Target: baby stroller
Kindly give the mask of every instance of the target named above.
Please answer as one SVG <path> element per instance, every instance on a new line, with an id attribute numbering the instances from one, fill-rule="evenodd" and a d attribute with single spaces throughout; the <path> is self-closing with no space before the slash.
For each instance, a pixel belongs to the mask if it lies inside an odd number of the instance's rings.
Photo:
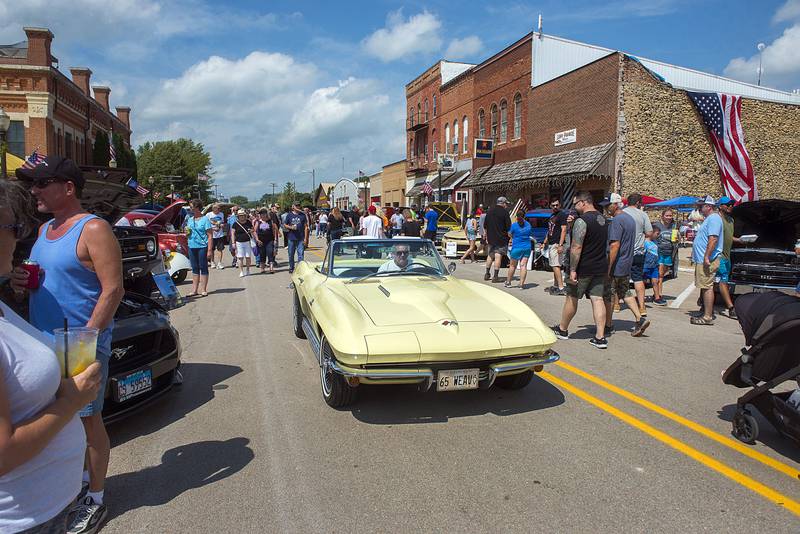
<path id="1" fill-rule="evenodd" d="M 787 402 L 792 392 L 772 393 L 771 389 L 787 381 L 796 380 L 800 386 L 800 351 L 797 346 L 800 335 L 800 298 L 775 291 L 764 293 L 754 293 L 742 295 L 736 299 L 735 308 L 748 348 L 741 349 L 741 355 L 723 374 L 723 383 L 742 388 L 753 388 L 738 399 L 736 412 L 732 421 L 732 434 L 741 441 L 749 444 L 753 444 L 759 433 L 758 425 L 749 408 L 754 407 L 782 434 L 800 442 L 800 411 Z"/>

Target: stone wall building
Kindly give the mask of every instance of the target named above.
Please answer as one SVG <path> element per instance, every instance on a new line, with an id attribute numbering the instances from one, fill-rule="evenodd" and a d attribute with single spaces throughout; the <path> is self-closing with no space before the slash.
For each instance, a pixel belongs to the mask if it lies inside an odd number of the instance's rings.
<path id="1" fill-rule="evenodd" d="M 130 148 L 130 107 L 115 107 L 115 114 L 110 107 L 110 88 L 103 86 L 91 86 L 92 71 L 85 67 L 70 68 L 71 80 L 58 69 L 58 60 L 51 52 L 53 35 L 48 29 L 25 27 L 26 40 L 12 45 L 0 45 L 0 105 L 13 120 L 8 135 L 9 151 L 23 159 L 35 150 L 44 155 L 60 155 L 74 159 L 80 164 L 90 164 L 92 148 L 97 132 L 116 133 L 121 137 L 125 146 Z"/>

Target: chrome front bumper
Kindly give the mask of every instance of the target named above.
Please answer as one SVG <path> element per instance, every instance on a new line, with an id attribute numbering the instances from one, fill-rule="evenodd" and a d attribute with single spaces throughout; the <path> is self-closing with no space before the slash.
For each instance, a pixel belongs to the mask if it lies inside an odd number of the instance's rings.
<path id="1" fill-rule="evenodd" d="M 367 369 L 350 367 L 334 360 L 331 364 L 332 370 L 347 378 L 355 379 L 366 384 L 390 384 L 417 383 L 421 385 L 420 389 L 428 390 L 435 381 L 436 370 L 422 365 L 416 369 L 384 367 Z M 487 366 L 478 361 L 473 362 L 453 362 L 453 366 L 448 363 L 449 370 L 462 363 L 464 367 L 480 367 L 480 388 L 488 388 L 493 385 L 497 377 L 521 373 L 546 364 L 554 363 L 560 359 L 560 355 L 551 349 L 541 354 L 526 358 L 520 358 L 491 363 Z"/>

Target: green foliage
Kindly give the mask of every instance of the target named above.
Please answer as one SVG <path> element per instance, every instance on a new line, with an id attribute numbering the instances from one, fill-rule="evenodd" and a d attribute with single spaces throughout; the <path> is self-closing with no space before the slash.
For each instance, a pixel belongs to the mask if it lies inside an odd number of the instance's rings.
<path id="1" fill-rule="evenodd" d="M 230 202 L 237 205 L 242 206 L 244 206 L 249 203 L 247 197 L 239 195 L 235 195 L 230 197 Z"/>
<path id="2" fill-rule="evenodd" d="M 106 132 L 102 130 L 98 130 L 95 134 L 95 140 L 92 153 L 92 164 L 96 166 L 108 166 L 110 157 L 109 152 L 109 140 Z"/>
<path id="3" fill-rule="evenodd" d="M 200 196 L 205 202 L 212 198 L 210 193 L 213 180 L 198 182 L 197 177 L 199 173 L 208 175 L 211 167 L 211 157 L 203 145 L 195 142 L 190 139 L 181 138 L 176 140 L 149 142 L 139 146 L 136 158 L 138 169 L 139 181 L 147 188 L 166 195 L 170 193 L 174 184 L 174 191 L 180 194 L 185 198 L 196 198 L 198 194 L 198 184 Z"/>

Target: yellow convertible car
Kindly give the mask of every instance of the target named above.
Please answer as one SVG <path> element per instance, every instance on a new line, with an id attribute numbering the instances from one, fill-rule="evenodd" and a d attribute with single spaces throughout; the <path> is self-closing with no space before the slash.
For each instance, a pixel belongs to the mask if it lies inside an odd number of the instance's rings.
<path id="1" fill-rule="evenodd" d="M 435 384 L 437 392 L 497 387 L 518 389 L 527 385 L 536 371 L 560 358 L 552 349 L 557 338 L 527 305 L 505 292 L 480 283 L 456 278 L 452 274 L 456 264 L 446 268 L 432 241 L 418 238 L 375 239 L 363 236 L 332 241 L 322 263 L 300 262 L 293 273 L 294 300 L 293 327 L 295 336 L 308 339 L 319 363 L 322 393 L 325 400 L 332 408 L 345 406 L 355 401 L 359 384 L 416 384 L 425 391 Z"/>

